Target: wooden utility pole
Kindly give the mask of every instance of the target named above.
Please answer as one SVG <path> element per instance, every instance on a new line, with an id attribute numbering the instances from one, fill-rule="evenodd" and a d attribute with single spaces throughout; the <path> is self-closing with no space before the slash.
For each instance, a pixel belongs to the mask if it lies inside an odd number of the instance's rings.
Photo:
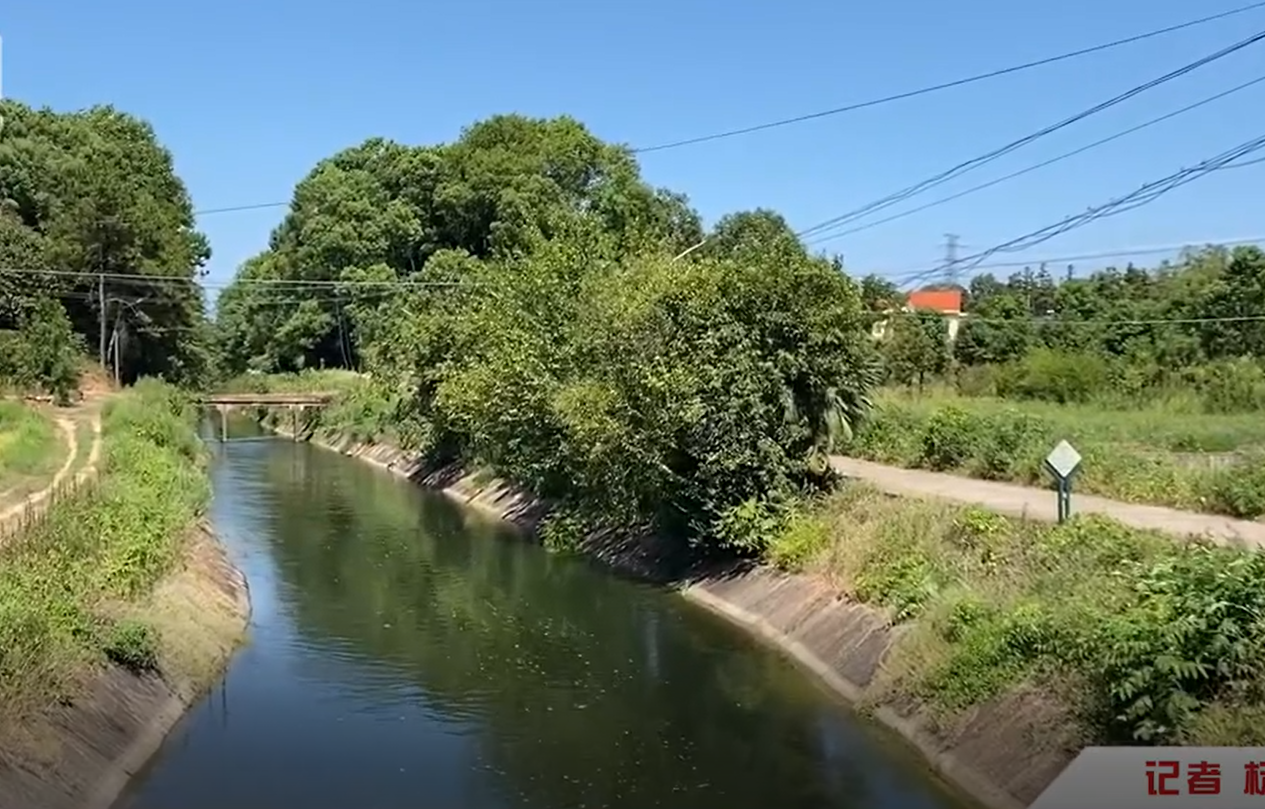
<path id="1" fill-rule="evenodd" d="M 103 370 L 107 370 L 107 303 L 105 295 L 105 276 L 103 270 L 99 275 L 98 293 L 99 307 L 99 361 Z"/>

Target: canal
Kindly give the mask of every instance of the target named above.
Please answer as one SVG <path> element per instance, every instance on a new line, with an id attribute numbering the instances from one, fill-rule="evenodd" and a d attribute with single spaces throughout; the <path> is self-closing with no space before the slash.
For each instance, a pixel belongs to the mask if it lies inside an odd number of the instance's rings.
<path id="1" fill-rule="evenodd" d="M 854 715 L 798 668 L 742 632 L 668 592 L 617 578 L 579 559 L 558 557 L 511 535 L 505 527 L 369 466 L 302 443 L 262 438 L 215 444 L 213 522 L 250 582 L 254 610 L 250 642 L 236 657 L 222 684 L 188 714 L 116 806 L 120 809 L 518 809 L 650 809 L 826 809 L 830 807 L 906 809 L 961 808 L 905 747 Z"/>

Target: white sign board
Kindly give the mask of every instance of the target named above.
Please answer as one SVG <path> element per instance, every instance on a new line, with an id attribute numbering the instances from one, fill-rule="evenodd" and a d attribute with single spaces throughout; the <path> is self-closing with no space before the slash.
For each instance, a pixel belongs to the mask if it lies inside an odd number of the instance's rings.
<path id="1" fill-rule="evenodd" d="M 1054 473 L 1065 480 L 1075 471 L 1082 461 L 1082 456 L 1067 440 L 1061 440 L 1046 458 L 1046 462 Z"/>

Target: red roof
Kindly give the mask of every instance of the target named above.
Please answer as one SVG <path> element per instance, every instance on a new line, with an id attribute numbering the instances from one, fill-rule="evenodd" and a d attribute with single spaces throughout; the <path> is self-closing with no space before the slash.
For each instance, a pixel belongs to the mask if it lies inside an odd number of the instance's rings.
<path id="1" fill-rule="evenodd" d="M 919 290 L 908 294 L 907 303 L 910 308 L 917 310 L 930 310 L 946 314 L 953 314 L 960 313 L 962 309 L 962 293 L 958 290 Z"/>

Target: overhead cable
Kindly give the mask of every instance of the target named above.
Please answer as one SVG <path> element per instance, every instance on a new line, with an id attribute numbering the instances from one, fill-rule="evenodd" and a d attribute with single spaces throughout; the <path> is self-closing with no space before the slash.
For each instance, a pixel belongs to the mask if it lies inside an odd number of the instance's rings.
<path id="1" fill-rule="evenodd" d="M 818 236 L 807 241 L 808 245 L 820 244 L 877 227 L 947 203 L 1065 160 L 1207 105 L 1265 81 L 1265 76 L 1261 76 L 1181 108 L 1054 157 L 964 190 L 898 213 L 841 231 Z M 1235 169 L 1256 161 L 1231 166 Z"/>
<path id="2" fill-rule="evenodd" d="M 1257 2 L 1223 12 L 1108 42 L 938 84 L 838 107 L 735 129 L 644 147 L 633 148 L 634 153 L 650 153 L 734 137 L 819 119 L 933 93 L 1072 59 L 1169 34 L 1265 7 L 1265 2 Z"/>
<path id="3" fill-rule="evenodd" d="M 1175 70 L 1137 86 L 1058 122 L 984 154 L 961 163 L 938 174 L 848 212 L 831 218 L 801 231 L 797 234 L 801 238 L 833 229 L 874 212 L 886 208 L 1002 157 L 1022 147 L 1126 101 L 1148 90 L 1166 83 L 1264 40 L 1265 30 L 1253 35 Z"/>

